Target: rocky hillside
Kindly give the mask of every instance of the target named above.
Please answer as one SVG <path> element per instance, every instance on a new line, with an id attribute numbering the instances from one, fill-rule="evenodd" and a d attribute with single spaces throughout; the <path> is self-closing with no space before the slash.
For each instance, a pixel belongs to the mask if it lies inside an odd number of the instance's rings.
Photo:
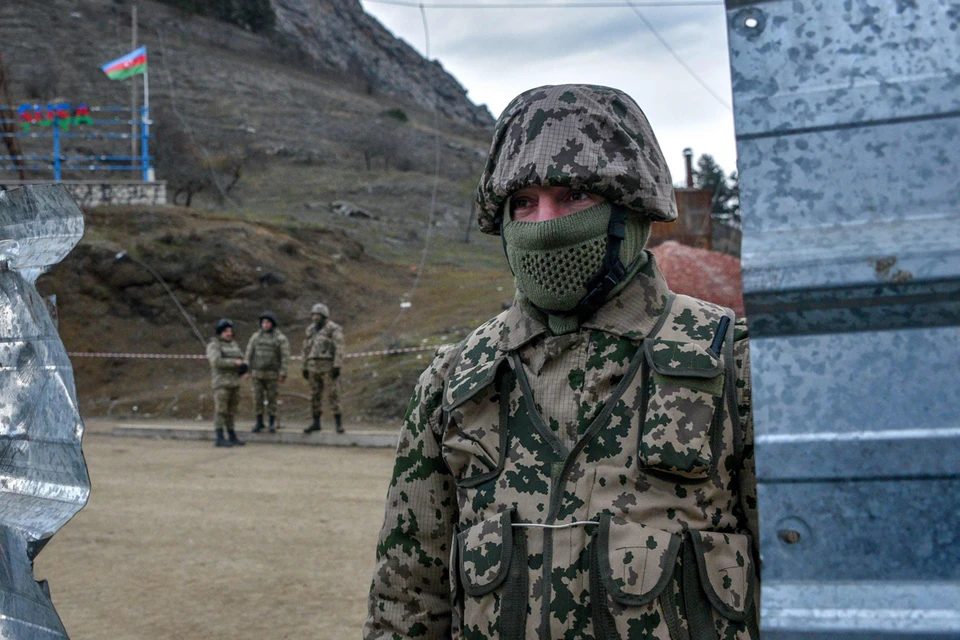
<path id="1" fill-rule="evenodd" d="M 435 61 L 425 61 L 414 49 L 388 32 L 380 23 L 364 12 L 358 0 L 270 0 L 278 19 L 276 29 L 287 36 L 323 66 L 341 71 L 358 79 L 367 91 L 379 91 L 418 105 L 425 109 L 432 109 L 435 104 L 444 115 L 454 121 L 477 127 L 489 127 L 493 118 L 485 105 L 475 106 L 466 97 L 464 88 Z"/>
<path id="2" fill-rule="evenodd" d="M 211 74 L 221 81 L 206 85 L 212 95 L 218 89 L 230 89 L 231 67 L 239 60 L 287 66 L 355 86 L 369 95 L 375 94 L 429 110 L 436 106 L 449 121 L 471 128 L 490 128 L 493 119 L 485 106 L 476 106 L 467 99 L 465 89 L 436 62 L 426 61 L 406 43 L 390 34 L 380 23 L 364 12 L 358 0 L 269 0 L 275 15 L 275 25 L 259 33 L 189 12 L 156 0 L 138 0 L 138 43 L 147 45 L 155 91 L 161 96 L 169 91 L 161 77 L 167 70 L 158 56 L 169 55 L 179 58 L 176 70 L 205 80 L 210 67 L 220 68 Z M 131 0 L 50 0 L 43 2 L 0 2 L 0 44 L 12 78 L 11 88 L 15 101 L 23 98 L 44 100 L 58 97 L 95 104 L 126 104 L 130 101 L 128 83 L 108 83 L 99 69 L 100 65 L 130 51 Z M 285 95 L 270 93 L 265 85 L 261 98 L 283 104 Z"/>
<path id="3" fill-rule="evenodd" d="M 458 218 L 461 232 L 469 215 L 468 192 L 475 185 L 489 141 L 490 116 L 466 100 L 462 88 L 436 64 L 427 62 L 362 11 L 357 0 L 275 0 L 276 23 L 271 30 L 255 34 L 238 26 L 192 14 L 154 0 L 139 0 L 138 38 L 148 49 L 154 139 L 151 143 L 158 179 L 170 182 L 171 195 L 184 205 L 191 197 L 182 186 L 201 184 L 199 196 L 190 205 L 242 213 L 254 217 L 285 215 L 313 219 L 333 201 L 348 200 L 387 223 L 425 225 L 431 206 L 447 219 Z M 128 0 L 51 0 L 47 2 L 0 2 L 0 47 L 8 71 L 12 102 L 63 100 L 91 105 L 129 105 L 132 81 L 110 82 L 98 67 L 130 50 L 130 8 Z M 107 143 L 77 138 L 63 140 L 64 154 L 121 153 L 129 148 L 125 141 Z M 50 140 L 22 139 L 25 153 L 50 154 Z M 68 179 L 100 178 L 104 174 L 76 173 Z M 40 171 L 30 177 L 48 179 L 51 173 Z M 0 179 L 11 179 L 15 174 L 0 172 Z"/>

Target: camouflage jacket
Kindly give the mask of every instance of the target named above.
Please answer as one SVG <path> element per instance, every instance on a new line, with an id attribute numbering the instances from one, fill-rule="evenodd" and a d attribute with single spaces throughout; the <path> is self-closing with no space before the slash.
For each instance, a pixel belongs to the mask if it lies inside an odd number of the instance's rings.
<path id="1" fill-rule="evenodd" d="M 208 343 L 206 350 L 206 355 L 211 365 L 212 385 L 214 389 L 239 387 L 241 380 L 235 361 L 244 359 L 244 354 L 235 340 L 226 341 L 214 336 Z"/>
<path id="2" fill-rule="evenodd" d="M 757 639 L 756 503 L 746 325 L 720 320 L 732 311 L 669 291 L 652 258 L 648 265 L 574 334 L 552 336 L 517 305 L 477 329 L 459 346 L 441 352 L 419 380 L 402 429 L 380 537 L 364 640 L 476 638 L 600 639 L 637 638 L 681 640 L 693 626 L 696 638 Z"/>
<path id="3" fill-rule="evenodd" d="M 267 379 L 276 379 L 287 375 L 290 358 L 290 347 L 288 339 L 279 329 L 274 328 L 270 331 L 259 330 L 249 339 L 246 351 L 246 359 L 251 369 L 251 374 L 254 378 Z"/>
<path id="4" fill-rule="evenodd" d="M 332 366 L 337 367 L 342 366 L 344 343 L 342 328 L 336 323 L 329 319 L 318 329 L 316 323 L 312 323 L 307 327 L 303 347 L 304 366 L 308 365 L 310 360 L 332 360 Z"/>

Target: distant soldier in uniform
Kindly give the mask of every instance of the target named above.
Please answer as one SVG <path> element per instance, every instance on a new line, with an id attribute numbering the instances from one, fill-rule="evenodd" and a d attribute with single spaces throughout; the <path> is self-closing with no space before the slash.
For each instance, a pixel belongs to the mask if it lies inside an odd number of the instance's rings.
<path id="1" fill-rule="evenodd" d="M 343 356 L 344 342 L 342 328 L 336 323 L 329 319 L 329 310 L 325 304 L 317 303 L 311 309 L 313 323 L 307 328 L 303 346 L 304 378 L 310 381 L 311 389 L 312 424 L 303 430 L 306 434 L 321 430 L 322 400 L 324 389 L 328 390 L 329 399 L 334 413 L 336 433 L 344 433 L 340 404 L 338 379 L 340 375 Z"/>
<path id="2" fill-rule="evenodd" d="M 475 330 L 459 344 L 441 351 L 419 380 L 402 428 L 380 536 L 364 640 L 410 639 L 755 640 L 759 637 L 756 498 L 746 326 L 728 309 L 670 291 L 646 245 L 653 221 L 674 221 L 677 215 L 670 173 L 646 117 L 631 97 L 615 89 L 588 85 L 543 86 L 515 97 L 499 118 L 477 196 L 481 231 L 500 236 L 517 283 L 516 304 Z"/>
<path id="3" fill-rule="evenodd" d="M 290 357 L 290 348 L 288 339 L 279 329 L 276 317 L 271 311 L 265 311 L 259 316 L 260 329 L 249 339 L 246 351 L 246 359 L 249 364 L 253 383 L 256 423 L 251 432 L 259 432 L 264 429 L 263 412 L 264 399 L 266 398 L 267 412 L 269 419 L 268 431 L 272 433 L 276 431 L 276 421 L 278 386 L 286 380 Z"/>
<path id="4" fill-rule="evenodd" d="M 211 368 L 215 413 L 216 447 L 242 446 L 246 444 L 238 439 L 234 426 L 234 418 L 238 408 L 241 382 L 241 378 L 247 376 L 248 366 L 243 357 L 243 353 L 234 339 L 234 325 L 230 319 L 220 319 L 216 325 L 216 336 L 208 342 L 206 352 Z M 228 437 L 224 437 L 225 429 Z"/>

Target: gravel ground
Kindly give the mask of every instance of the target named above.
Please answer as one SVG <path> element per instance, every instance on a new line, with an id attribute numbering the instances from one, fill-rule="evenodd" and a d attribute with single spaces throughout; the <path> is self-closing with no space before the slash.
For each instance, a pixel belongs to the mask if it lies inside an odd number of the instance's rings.
<path id="1" fill-rule="evenodd" d="M 127 439 L 87 433 L 83 446 L 93 485 L 90 503 L 54 537 L 35 562 L 36 578 L 49 580 L 54 603 L 72 640 L 151 638 L 310 639 L 358 638 L 366 613 L 366 599 L 393 456 L 392 450 L 352 449 L 255 444 L 235 449 L 216 449 L 208 442 Z"/>

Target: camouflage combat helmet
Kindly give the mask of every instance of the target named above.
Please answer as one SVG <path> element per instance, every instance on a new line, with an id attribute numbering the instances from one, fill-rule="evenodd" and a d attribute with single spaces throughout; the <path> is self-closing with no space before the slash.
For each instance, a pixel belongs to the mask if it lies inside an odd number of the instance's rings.
<path id="1" fill-rule="evenodd" d="M 673 221 L 678 217 L 669 170 L 649 123 L 638 105 L 626 94 L 616 89 L 590 85 L 542 86 L 522 93 L 507 106 L 497 121 L 491 148 L 477 192 L 478 222 L 483 233 L 499 235 L 504 202 L 516 190 L 529 186 L 561 186 L 598 194 L 613 204 L 622 206 L 628 212 L 642 215 L 654 221 Z"/>
<path id="2" fill-rule="evenodd" d="M 325 317 L 329 317 L 329 310 L 326 304 L 320 303 L 316 303 L 311 309 L 311 314 L 317 314 L 321 315 Z"/>

